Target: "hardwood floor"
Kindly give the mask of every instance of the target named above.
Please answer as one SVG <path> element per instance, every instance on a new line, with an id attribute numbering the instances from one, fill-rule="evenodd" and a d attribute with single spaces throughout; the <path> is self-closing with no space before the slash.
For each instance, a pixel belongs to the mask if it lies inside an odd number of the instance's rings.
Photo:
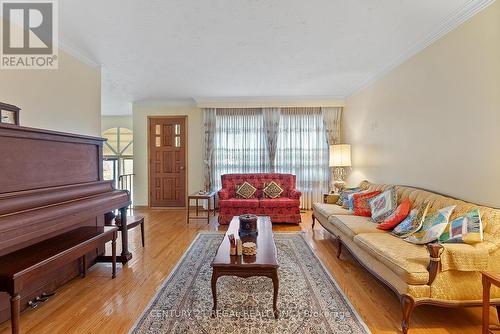
<path id="1" fill-rule="evenodd" d="M 51 334 L 58 333 L 127 333 L 141 313 L 199 231 L 210 230 L 217 230 L 216 218 L 212 219 L 209 225 L 202 221 L 186 224 L 185 211 L 175 210 L 134 210 L 135 214 L 145 215 L 146 247 L 142 249 L 139 228 L 132 230 L 130 238 L 130 248 L 133 253 L 133 259 L 122 268 L 119 264 L 116 279 L 110 280 L 110 265 L 98 264 L 92 267 L 84 279 L 76 278 L 58 290 L 56 295 L 36 309 L 23 312 L 21 316 L 21 333 Z M 360 266 L 348 253 L 344 251 L 340 260 L 335 257 L 336 247 L 334 239 L 319 224 L 311 231 L 311 212 L 303 213 L 303 223 L 299 226 L 277 225 L 272 228 L 276 231 L 305 231 L 309 242 L 367 324 L 373 333 L 399 333 L 401 312 L 398 300 L 395 295 Z M 411 324 L 410 334 L 473 333 L 481 333 L 481 308 L 449 309 L 426 306 L 422 306 L 415 310 Z M 0 323 L 0 334 L 10 333 L 10 322 Z M 490 319 L 498 320 L 492 307 Z"/>

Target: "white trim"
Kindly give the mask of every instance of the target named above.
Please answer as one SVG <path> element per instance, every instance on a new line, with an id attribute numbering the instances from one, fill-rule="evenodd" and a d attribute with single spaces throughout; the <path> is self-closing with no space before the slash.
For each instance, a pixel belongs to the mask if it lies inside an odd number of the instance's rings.
<path id="1" fill-rule="evenodd" d="M 61 41 L 59 41 L 59 50 L 60 50 L 70 55 L 78 60 L 83 63 L 95 69 L 103 67 L 101 66 L 103 65 L 99 63 L 82 54 L 82 53 L 76 50 L 76 49 Z"/>
<path id="2" fill-rule="evenodd" d="M 304 231 L 298 233 L 302 238 L 318 261 L 326 274 L 327 274 L 343 298 L 346 304 L 350 307 L 358 321 L 368 334 L 372 333 L 365 322 L 360 316 L 356 309 L 352 304 L 344 292 L 330 272 L 326 267 L 320 258 L 318 257 L 313 248 L 305 237 L 306 232 Z"/>
<path id="3" fill-rule="evenodd" d="M 275 107 L 345 107 L 345 101 L 343 97 L 335 96 L 310 96 L 276 97 L 268 96 L 266 97 L 204 97 L 195 97 L 196 104 L 200 108 L 252 108 Z"/>
<path id="4" fill-rule="evenodd" d="M 350 90 L 346 95 L 346 99 L 347 99 L 355 95 L 379 80 L 392 70 L 420 52 L 456 28 L 482 10 L 494 2 L 496 0 L 481 0 L 477 1 L 473 0 L 469 0 L 466 4 L 444 20 L 436 29 L 426 36 L 419 40 L 397 57 L 393 59 L 373 74 L 369 75 L 357 85 Z"/>
<path id="5" fill-rule="evenodd" d="M 196 103 L 194 99 L 190 98 L 178 98 L 176 99 L 151 99 L 137 100 L 132 102 L 132 110 L 134 106 L 157 107 L 196 107 Z"/>

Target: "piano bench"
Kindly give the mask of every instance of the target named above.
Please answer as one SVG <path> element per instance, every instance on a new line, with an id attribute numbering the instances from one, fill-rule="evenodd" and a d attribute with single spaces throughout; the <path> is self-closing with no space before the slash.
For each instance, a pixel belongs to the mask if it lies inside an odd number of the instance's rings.
<path id="1" fill-rule="evenodd" d="M 90 252 L 100 247 L 108 241 L 112 241 L 112 278 L 116 277 L 116 242 L 118 227 L 106 227 L 84 226 L 70 231 L 2 256 L 0 256 L 0 291 L 7 292 L 10 296 L 11 308 L 11 325 L 13 334 L 18 334 L 20 329 L 20 291 L 39 277 L 48 273 L 56 270 L 65 265 L 80 258 L 82 262 L 81 274 L 85 277 L 86 267 L 85 255 Z"/>

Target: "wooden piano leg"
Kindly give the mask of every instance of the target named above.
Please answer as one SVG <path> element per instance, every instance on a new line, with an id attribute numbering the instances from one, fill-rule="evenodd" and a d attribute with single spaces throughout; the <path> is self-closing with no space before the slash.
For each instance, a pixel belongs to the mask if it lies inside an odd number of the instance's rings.
<path id="1" fill-rule="evenodd" d="M 112 246 L 112 278 L 113 280 L 116 276 L 116 244 L 117 232 L 115 232 L 113 233 Z"/>
<path id="2" fill-rule="evenodd" d="M 122 247 L 121 260 L 122 264 L 126 263 L 132 258 L 132 254 L 129 252 L 128 247 L 128 236 L 127 215 L 127 207 L 125 207 L 120 209 L 121 221 L 121 229 Z"/>
<path id="3" fill-rule="evenodd" d="M 11 308 L 11 322 L 12 334 L 18 334 L 20 330 L 20 296 L 21 295 L 17 294 L 13 296 L 12 295 L 10 300 Z"/>
<path id="4" fill-rule="evenodd" d="M 142 247 L 146 246 L 145 245 L 144 227 L 144 218 L 142 222 L 140 225 L 141 231 L 141 235 Z"/>

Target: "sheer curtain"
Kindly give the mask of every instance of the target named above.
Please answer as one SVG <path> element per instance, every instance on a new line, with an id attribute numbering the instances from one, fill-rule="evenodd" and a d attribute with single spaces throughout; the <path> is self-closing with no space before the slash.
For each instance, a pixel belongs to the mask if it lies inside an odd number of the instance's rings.
<path id="1" fill-rule="evenodd" d="M 322 202 L 322 194 L 328 190 L 329 175 L 328 160 L 328 145 L 326 139 L 322 112 L 320 108 L 282 108 L 277 145 L 276 160 L 276 172 L 287 173 L 291 173 L 297 175 L 297 189 L 302 191 L 301 203 L 301 207 L 305 209 L 311 209 L 314 202 Z"/>
<path id="2" fill-rule="evenodd" d="M 206 108 L 203 110 L 204 126 L 205 132 L 204 171 L 204 182 L 205 190 L 209 191 L 214 189 L 213 168 L 213 160 L 214 142 L 214 138 L 216 130 L 216 108 Z"/>
<path id="3" fill-rule="evenodd" d="M 280 119 L 281 117 L 280 112 L 280 108 L 263 108 L 262 112 L 264 119 L 266 137 L 267 149 L 269 157 L 270 169 L 271 172 L 275 172 L 275 161 L 277 145 L 277 141 L 279 129 Z"/>
<path id="4" fill-rule="evenodd" d="M 269 170 L 269 166 L 264 119 L 261 109 L 253 108 L 229 108 L 219 109 L 216 110 L 216 121 L 214 141 L 213 168 L 214 167 L 213 177 L 214 183 L 214 189 L 221 189 L 221 175 L 231 173 L 253 173 L 266 172 Z"/>

